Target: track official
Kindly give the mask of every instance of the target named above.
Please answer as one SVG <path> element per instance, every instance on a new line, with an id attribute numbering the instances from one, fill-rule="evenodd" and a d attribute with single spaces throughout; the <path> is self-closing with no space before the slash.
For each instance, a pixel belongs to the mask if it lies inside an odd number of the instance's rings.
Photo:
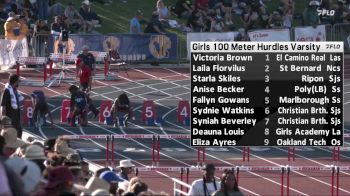
<path id="1" fill-rule="evenodd" d="M 20 102 L 24 100 L 24 98 L 18 91 L 19 84 L 20 80 L 19 81 L 19 76 L 15 74 L 9 76 L 9 78 L 8 83 L 5 84 L 5 88 L 1 96 L 1 115 L 4 116 L 8 116 L 11 120 L 12 125 L 17 131 L 17 137 L 20 138 L 22 137 L 22 130 L 20 116 L 21 116 L 20 111 Z"/>

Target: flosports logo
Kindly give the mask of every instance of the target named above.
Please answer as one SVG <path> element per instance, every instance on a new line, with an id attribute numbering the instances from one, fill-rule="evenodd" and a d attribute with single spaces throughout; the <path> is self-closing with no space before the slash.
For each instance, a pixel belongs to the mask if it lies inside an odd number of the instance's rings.
<path id="1" fill-rule="evenodd" d="M 335 10 L 328 10 L 323 8 L 322 10 L 319 6 L 317 9 L 317 12 L 320 17 L 321 16 L 334 16 L 335 12 Z M 319 2 L 319 5 L 322 5 L 322 0 Z"/>

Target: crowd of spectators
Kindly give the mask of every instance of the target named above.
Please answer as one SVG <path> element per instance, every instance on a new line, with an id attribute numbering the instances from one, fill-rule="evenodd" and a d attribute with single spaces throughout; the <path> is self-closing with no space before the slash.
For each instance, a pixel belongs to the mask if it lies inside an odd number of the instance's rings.
<path id="1" fill-rule="evenodd" d="M 0 6 L 0 20 L 4 22 L 5 38 L 8 39 L 21 39 L 24 37 L 28 37 L 29 41 L 31 36 L 40 33 L 45 33 L 49 32 L 47 27 L 52 26 L 51 30 L 56 32 L 66 30 L 72 33 L 91 32 L 96 27 L 101 26 L 101 18 L 91 9 L 91 2 L 87 0 L 83 0 L 79 8 L 72 2 L 69 2 L 66 7 L 54 0 L 5 0 L 5 3 Z M 50 26 L 49 21 L 53 21 Z M 57 22 L 61 23 L 58 27 Z"/>
<path id="2" fill-rule="evenodd" d="M 101 168 L 92 173 L 89 168 L 89 165 L 77 151 L 70 147 L 70 142 L 69 138 L 62 136 L 56 138 L 48 139 L 42 142 L 30 137 L 25 141 L 18 137 L 16 129 L 12 127 L 11 119 L 6 116 L 1 116 L 0 127 L 1 131 L 0 138 L 0 195 L 43 196 L 79 195 L 104 196 L 119 196 L 123 195 L 128 196 L 150 196 L 155 195 L 162 196 L 166 196 L 166 193 L 155 193 L 149 189 L 147 185 L 141 178 L 132 176 L 134 166 L 130 160 L 121 160 L 119 165 L 114 168 Z"/>

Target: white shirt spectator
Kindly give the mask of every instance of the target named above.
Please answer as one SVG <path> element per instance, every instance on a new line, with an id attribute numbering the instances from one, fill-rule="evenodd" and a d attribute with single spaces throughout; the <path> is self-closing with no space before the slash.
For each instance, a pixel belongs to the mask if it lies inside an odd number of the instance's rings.
<path id="1" fill-rule="evenodd" d="M 204 179 L 198 179 L 193 182 L 189 191 L 189 196 L 209 196 L 211 195 L 216 191 L 220 189 L 220 183 L 216 180 L 209 183 L 205 183 L 205 186 L 203 180 Z M 206 192 L 204 191 L 204 187 L 206 187 Z M 216 188 L 214 184 L 214 182 L 216 184 Z"/>

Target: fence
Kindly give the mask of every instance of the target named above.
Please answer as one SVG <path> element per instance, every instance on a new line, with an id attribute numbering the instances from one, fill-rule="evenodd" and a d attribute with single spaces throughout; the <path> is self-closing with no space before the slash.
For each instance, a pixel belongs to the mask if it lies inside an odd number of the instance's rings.
<path id="1" fill-rule="evenodd" d="M 48 44 L 49 36 L 51 36 L 49 32 L 45 32 L 47 33 L 36 33 L 36 34 L 32 36 L 31 40 L 32 52 L 33 56 L 40 57 L 48 57 Z"/>

